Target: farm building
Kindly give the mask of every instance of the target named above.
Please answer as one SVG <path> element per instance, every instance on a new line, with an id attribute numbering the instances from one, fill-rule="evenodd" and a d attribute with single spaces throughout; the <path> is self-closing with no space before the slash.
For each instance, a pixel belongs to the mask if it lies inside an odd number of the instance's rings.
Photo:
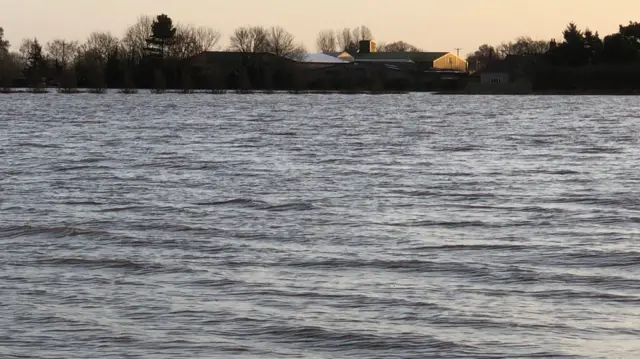
<path id="1" fill-rule="evenodd" d="M 438 70 L 466 72 L 468 69 L 468 63 L 463 59 L 450 52 L 379 52 L 371 51 L 376 47 L 367 43 L 370 41 L 361 41 L 359 53 L 354 56 L 354 62 L 361 62 L 393 64 L 409 63 L 414 64 L 419 68 L 425 70 Z"/>

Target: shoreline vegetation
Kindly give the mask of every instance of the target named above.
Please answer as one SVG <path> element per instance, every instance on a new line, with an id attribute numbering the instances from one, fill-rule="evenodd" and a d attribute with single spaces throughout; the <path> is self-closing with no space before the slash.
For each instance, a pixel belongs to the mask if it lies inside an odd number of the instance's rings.
<path id="1" fill-rule="evenodd" d="M 222 90 L 214 92 L 207 90 L 193 90 L 186 92 L 179 89 L 172 89 L 160 91 L 153 89 L 123 89 L 111 88 L 98 91 L 87 89 L 79 89 L 69 90 L 52 87 L 37 90 L 27 89 L 22 89 L 0 90 L 0 95 L 23 94 L 49 94 L 72 95 L 92 94 L 96 95 L 111 94 L 131 95 L 144 94 L 163 95 L 167 94 L 180 95 L 280 95 L 284 94 L 293 95 L 407 95 L 413 93 L 429 93 L 433 95 L 480 96 L 640 96 L 640 90 L 599 91 L 597 90 L 556 90 L 534 91 L 527 93 L 477 93 L 462 91 L 392 91 L 380 90 L 376 91 L 364 90 L 354 90 L 350 91 L 342 90 L 335 90 L 331 91 L 323 90 L 302 90 L 298 91 L 286 90 L 248 90 L 244 91 L 232 90 Z"/>
<path id="2" fill-rule="evenodd" d="M 305 62 L 308 51 L 291 34 L 281 27 L 246 26 L 238 28 L 230 35 L 228 48 L 222 50 L 219 44 L 223 34 L 210 27 L 175 24 L 169 16 L 163 14 L 155 17 L 140 16 L 136 23 L 127 28 L 122 39 L 105 32 L 94 32 L 83 42 L 55 39 L 43 45 L 36 39 L 24 39 L 17 52 L 11 52 L 9 42 L 4 39 L 4 30 L 0 26 L 0 94 L 42 93 L 79 94 L 86 93 L 99 94 L 117 92 L 123 94 L 150 93 L 270 94 L 275 93 L 304 94 L 401 94 L 413 92 L 428 92 L 436 94 L 475 95 L 640 95 L 640 23 L 632 22 L 620 26 L 618 32 L 601 38 L 599 33 L 570 23 L 562 33 L 564 41 L 538 40 L 523 36 L 497 46 L 483 45 L 466 57 L 468 68 L 467 73 L 445 74 L 423 68 L 418 63 L 399 65 L 390 55 L 389 62 L 370 63 L 356 61 L 336 64 L 317 64 Z M 360 42 L 373 39 L 372 31 L 364 25 L 336 31 L 323 29 L 317 36 L 317 50 L 324 53 L 357 54 Z M 379 45 L 377 51 L 393 53 L 420 52 L 417 47 L 401 41 Z"/>
<path id="3" fill-rule="evenodd" d="M 640 90 L 606 91 L 584 90 L 556 90 L 552 91 L 548 90 L 542 91 L 533 91 L 526 93 L 510 93 L 506 92 L 486 93 L 476 93 L 461 91 L 441 91 L 433 92 L 434 95 L 446 95 L 469 96 L 640 96 Z"/>
<path id="4" fill-rule="evenodd" d="M 219 90 L 215 91 L 199 89 L 195 89 L 187 91 L 180 89 L 167 89 L 163 90 L 153 89 L 122 89 L 114 88 L 102 89 L 98 91 L 91 89 L 65 89 L 54 87 L 49 87 L 40 89 L 6 89 L 0 90 L 0 94 L 59 94 L 68 95 L 91 94 L 121 94 L 125 95 L 136 94 L 153 94 L 157 95 L 168 94 L 178 94 L 183 95 L 198 94 L 227 95 L 231 94 L 238 95 L 271 95 L 282 94 L 303 95 L 307 94 L 312 95 L 339 95 L 343 94 L 350 95 L 389 95 L 408 94 L 413 92 L 411 91 L 379 90 L 370 91 L 372 90 Z"/>

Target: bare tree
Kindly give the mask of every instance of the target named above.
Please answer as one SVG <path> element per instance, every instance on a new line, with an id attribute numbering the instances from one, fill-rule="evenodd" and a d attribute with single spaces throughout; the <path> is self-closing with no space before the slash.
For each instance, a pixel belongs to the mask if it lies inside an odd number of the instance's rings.
<path id="1" fill-rule="evenodd" d="M 50 59 L 54 61 L 57 65 L 64 69 L 66 69 L 75 59 L 78 53 L 79 45 L 78 41 L 68 41 L 61 39 L 56 39 L 51 41 L 46 44 L 46 51 Z"/>
<path id="2" fill-rule="evenodd" d="M 332 52 L 336 51 L 338 43 L 335 32 L 332 30 L 323 30 L 318 34 L 317 39 L 317 47 L 318 51 L 323 52 Z"/>
<path id="3" fill-rule="evenodd" d="M 306 50 L 303 45 L 299 45 L 295 43 L 295 39 L 293 35 L 283 28 L 275 25 L 267 30 L 266 46 L 266 50 L 278 56 L 286 57 L 298 61 L 300 61 L 304 59 L 306 55 Z"/>
<path id="4" fill-rule="evenodd" d="M 222 37 L 221 32 L 215 29 L 208 27 L 200 26 L 195 28 L 194 34 L 197 41 L 202 51 L 211 51 L 219 49 L 218 45 Z"/>
<path id="5" fill-rule="evenodd" d="M 543 54 L 549 50 L 549 46 L 550 42 L 543 40 L 535 40 L 530 37 L 523 36 L 516 38 L 514 42 L 503 43 L 499 46 L 498 46 L 497 50 L 503 58 L 509 55 L 532 55 Z"/>
<path id="6" fill-rule="evenodd" d="M 299 62 L 303 62 L 306 58 L 308 53 L 305 47 L 302 43 L 300 43 L 293 48 L 283 56 Z"/>
<path id="7" fill-rule="evenodd" d="M 82 45 L 80 49 L 81 52 L 92 52 L 93 55 L 97 55 L 101 61 L 106 62 L 109 56 L 119 48 L 120 44 L 120 40 L 116 37 L 109 33 L 99 32 L 92 32 L 89 36 L 85 44 Z"/>
<path id="8" fill-rule="evenodd" d="M 262 52 L 267 50 L 267 31 L 264 27 L 256 26 L 254 27 L 241 27 L 235 30 L 230 39 L 230 43 L 229 50 L 240 52 Z"/>
<path id="9" fill-rule="evenodd" d="M 371 30 L 366 26 L 362 25 L 353 29 L 353 37 L 355 41 L 368 40 L 373 40 L 373 35 Z"/>
<path id="10" fill-rule="evenodd" d="M 33 46 L 34 42 L 34 39 L 23 39 L 19 48 L 19 57 L 20 55 L 22 61 L 27 61 L 29 52 Z"/>
<path id="11" fill-rule="evenodd" d="M 352 31 L 348 28 L 344 29 L 336 33 L 337 37 L 337 40 L 340 50 L 350 52 L 358 50 L 358 46 L 357 41 L 353 36 Z"/>
<path id="12" fill-rule="evenodd" d="M 206 51 L 211 51 L 217 48 L 217 45 L 221 37 L 220 32 L 214 29 L 206 27 L 195 27 L 191 25 L 178 25 L 176 34 L 170 49 L 169 50 L 170 55 L 180 58 L 187 58 Z"/>
<path id="13" fill-rule="evenodd" d="M 136 23 L 128 27 L 122 40 L 122 44 L 127 55 L 129 57 L 133 59 L 139 59 L 144 56 L 147 45 L 147 40 L 151 37 L 153 20 L 150 16 L 143 15 L 138 18 Z"/>
<path id="14" fill-rule="evenodd" d="M 388 44 L 379 46 L 378 49 L 379 52 L 417 52 L 421 51 L 417 47 L 402 41 L 399 41 Z"/>
<path id="15" fill-rule="evenodd" d="M 267 50 L 279 56 L 284 56 L 287 52 L 292 50 L 295 47 L 294 42 L 294 36 L 283 28 L 278 26 L 275 26 L 268 29 L 267 34 Z"/>
<path id="16" fill-rule="evenodd" d="M 187 25 L 176 25 L 177 30 L 175 36 L 168 50 L 168 56 L 183 59 L 190 57 L 201 52 L 198 45 L 197 41 L 194 35 L 194 30 L 193 26 Z"/>
<path id="17" fill-rule="evenodd" d="M 346 28 L 342 30 L 337 32 L 337 41 L 339 46 L 341 50 L 349 52 L 354 52 L 358 51 L 359 47 L 359 41 L 364 40 L 373 40 L 373 35 L 371 30 L 366 26 L 362 25 L 353 29 Z"/>

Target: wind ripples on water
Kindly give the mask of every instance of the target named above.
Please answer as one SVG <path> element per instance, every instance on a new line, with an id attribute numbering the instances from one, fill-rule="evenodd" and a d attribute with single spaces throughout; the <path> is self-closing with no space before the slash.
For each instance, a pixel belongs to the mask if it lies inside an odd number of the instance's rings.
<path id="1" fill-rule="evenodd" d="M 189 95 L 19 95 L 2 95 L 0 109 L 0 357 L 5 358 L 461 358 L 640 358 L 640 241 L 639 104 L 631 97 L 451 97 L 426 95 Z"/>

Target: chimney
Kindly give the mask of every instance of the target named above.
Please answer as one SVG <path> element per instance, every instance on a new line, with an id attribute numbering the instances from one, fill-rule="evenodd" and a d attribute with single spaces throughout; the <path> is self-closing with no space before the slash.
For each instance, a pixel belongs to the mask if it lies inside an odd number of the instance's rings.
<path id="1" fill-rule="evenodd" d="M 376 52 L 376 42 L 372 40 L 361 40 L 359 43 L 359 53 L 361 54 L 365 54 L 372 53 Z"/>

